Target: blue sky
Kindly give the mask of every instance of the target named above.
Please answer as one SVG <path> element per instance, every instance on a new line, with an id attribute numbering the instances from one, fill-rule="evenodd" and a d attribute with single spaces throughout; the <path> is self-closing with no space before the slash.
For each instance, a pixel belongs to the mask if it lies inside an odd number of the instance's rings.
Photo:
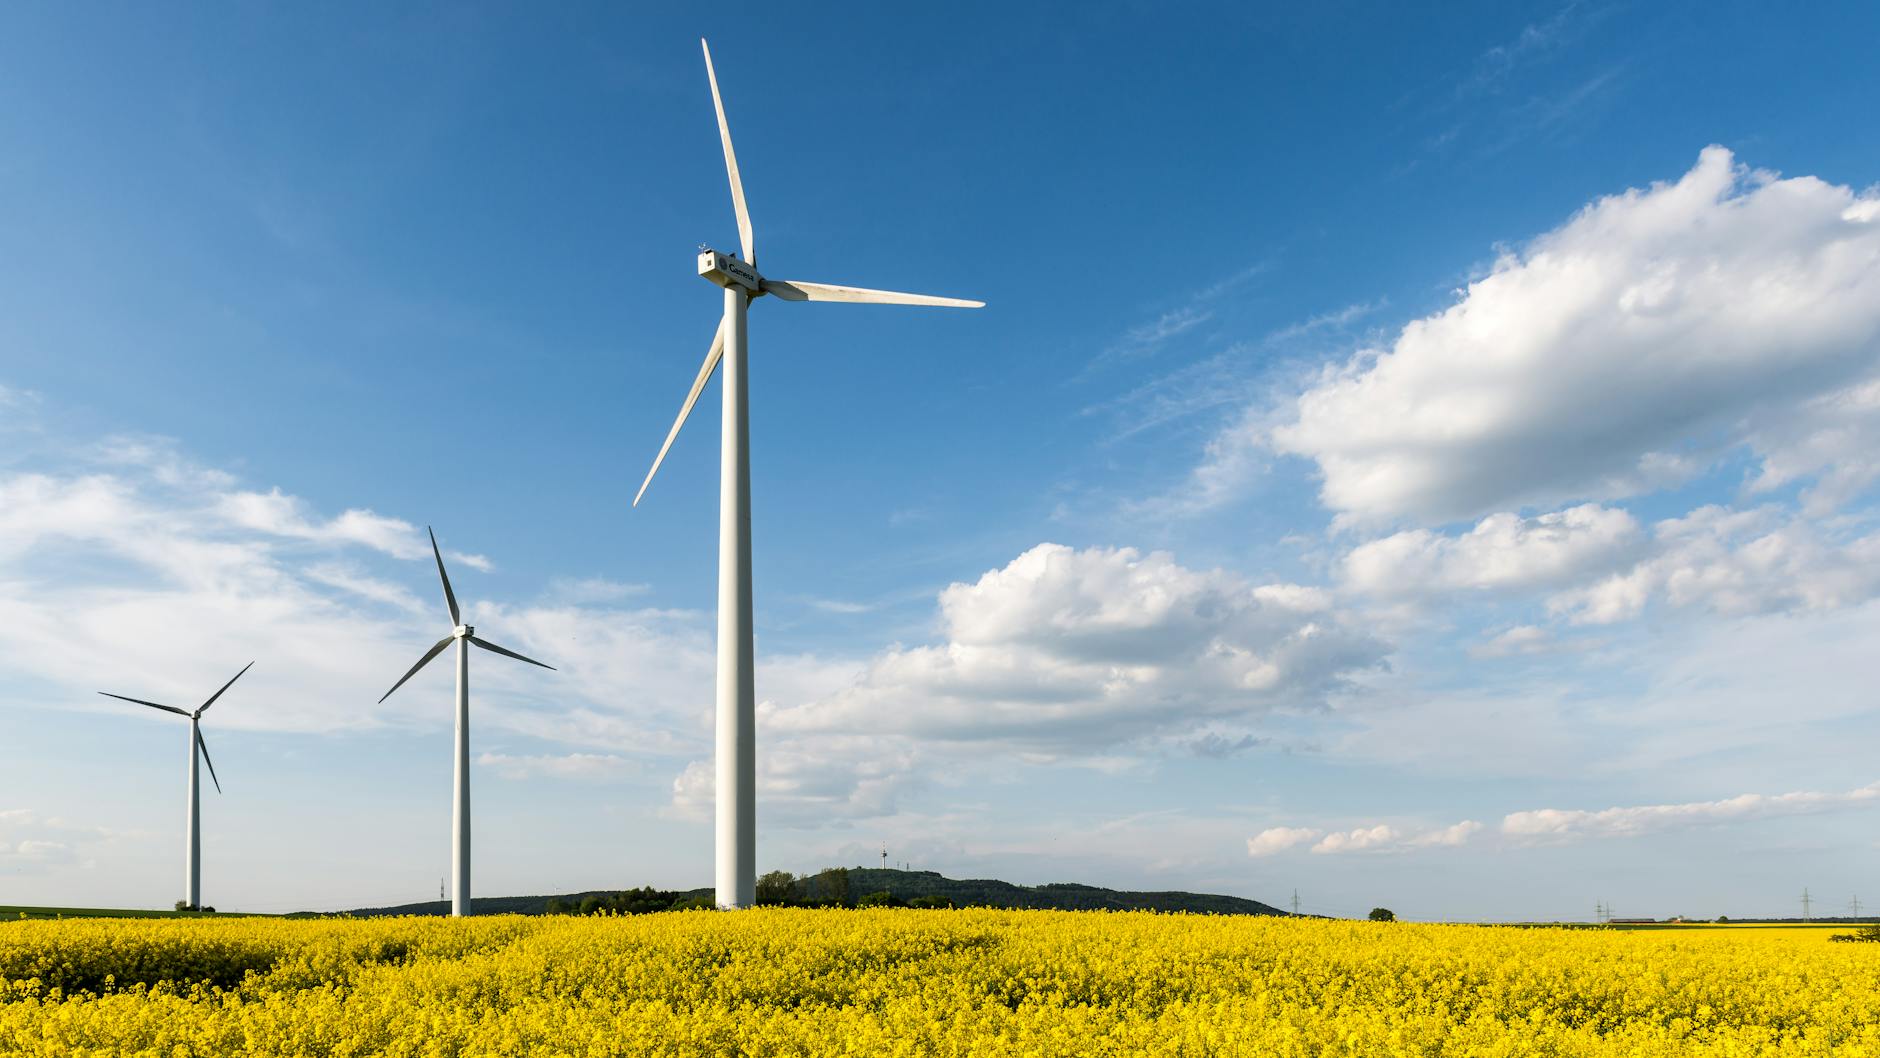
<path id="1" fill-rule="evenodd" d="M 696 245 L 736 246 L 697 38 L 711 37 L 767 274 L 986 299 L 977 313 L 761 302 L 752 311 L 761 865 L 798 870 L 891 858 L 957 875 L 1222 891 L 1353 915 L 1381 903 L 1418 918 L 1585 917 L 1598 899 L 1632 914 L 1784 914 L 1806 884 L 1826 907 L 1844 903 L 1876 866 L 1871 642 L 1880 623 L 1873 443 L 1880 440 L 1880 146 L 1861 134 L 1875 91 L 1868 6 L 1484 4 L 1408 10 L 1091 7 L 1074 20 L 1005 8 L 740 10 L 709 19 L 662 9 L 14 10 L 0 16 L 0 677 L 0 901 L 168 905 L 180 889 L 182 727 L 96 697 L 97 689 L 189 703 L 257 660 L 206 726 L 227 793 L 206 804 L 205 900 L 224 908 L 342 907 L 428 898 L 448 859 L 449 673 L 442 668 L 373 703 L 446 624 L 421 532 L 435 525 L 479 631 L 559 667 L 557 674 L 476 659 L 476 891 L 485 894 L 708 883 L 717 404 L 713 387 L 638 510 L 627 506 L 705 350 L 719 302 L 692 267 Z"/>

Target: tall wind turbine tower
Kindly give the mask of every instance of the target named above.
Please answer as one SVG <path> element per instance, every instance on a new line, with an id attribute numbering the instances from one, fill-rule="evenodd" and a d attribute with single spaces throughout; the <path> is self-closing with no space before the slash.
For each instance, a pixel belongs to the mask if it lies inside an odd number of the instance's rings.
<path id="1" fill-rule="evenodd" d="M 451 633 L 434 644 L 404 676 L 380 699 L 381 703 L 452 643 L 456 644 L 455 746 L 454 751 L 451 912 L 456 918 L 471 914 L 470 858 L 471 854 L 470 778 L 469 765 L 468 649 L 471 645 L 553 671 L 550 666 L 477 637 L 474 628 L 463 623 L 434 535 L 427 526 L 453 629 Z"/>
<path id="2" fill-rule="evenodd" d="M 756 269 L 753 230 L 709 47 L 701 40 L 739 232 L 742 257 L 706 248 L 698 256 L 698 274 L 723 288 L 723 314 L 702 366 L 633 504 L 638 504 L 707 382 L 723 361 L 716 709 L 716 902 L 720 907 L 743 908 L 755 904 L 755 717 L 753 607 L 752 596 L 747 311 L 751 301 L 768 293 L 786 302 L 819 301 L 979 308 L 984 302 L 808 282 L 765 279 Z"/>
<path id="3" fill-rule="evenodd" d="M 183 716 L 189 720 L 189 753 L 187 771 L 187 810 L 185 882 L 187 907 L 198 911 L 202 906 L 200 890 L 201 842 L 199 773 L 198 760 L 207 765 L 217 792 L 221 792 L 200 728 L 200 717 L 253 665 L 251 661 L 193 712 L 167 705 L 100 691 L 102 695 Z"/>

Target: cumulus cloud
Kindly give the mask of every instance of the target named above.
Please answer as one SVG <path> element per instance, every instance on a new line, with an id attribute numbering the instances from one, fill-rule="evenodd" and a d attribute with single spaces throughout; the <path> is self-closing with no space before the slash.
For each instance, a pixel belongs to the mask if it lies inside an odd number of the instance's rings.
<path id="1" fill-rule="evenodd" d="M 1324 836 L 1324 831 L 1314 828 L 1282 827 L 1267 828 L 1247 841 L 1248 855 L 1255 857 L 1269 856 L 1286 851 L 1300 845 L 1316 841 Z"/>
<path id="2" fill-rule="evenodd" d="M 1654 599 L 1676 608 L 1690 607 L 1730 616 L 1799 611 L 1824 611 L 1857 604 L 1880 595 L 1880 533 L 1838 541 L 1818 527 L 1771 507 L 1742 512 L 1712 505 L 1655 524 L 1650 555 L 1639 562 L 1586 585 L 1562 591 L 1549 600 L 1549 609 L 1579 624 L 1607 624 L 1639 616 Z"/>
<path id="3" fill-rule="evenodd" d="M 1384 597 L 1426 596 L 1453 591 L 1523 590 L 1574 583 L 1592 573 L 1606 573 L 1641 551 L 1646 538 L 1634 517 L 1622 510 L 1588 504 L 1530 518 L 1502 512 L 1483 519 L 1467 532 L 1452 536 L 1424 530 L 1405 531 L 1359 545 L 1347 553 L 1343 561 L 1345 584 L 1357 590 Z"/>
<path id="4" fill-rule="evenodd" d="M 1598 811 L 1545 809 L 1509 813 L 1504 819 L 1500 831 L 1508 837 L 1531 841 L 1563 841 L 1590 838 L 1624 837 L 1659 831 L 1834 810 L 1880 801 L 1880 782 L 1844 792 L 1821 792 L 1801 791 L 1775 795 L 1750 793 L 1715 801 L 1606 808 Z"/>
<path id="5" fill-rule="evenodd" d="M 1360 852 L 1399 852 L 1427 848 L 1461 846 L 1482 828 L 1482 824 L 1470 819 L 1450 826 L 1437 828 L 1402 828 L 1388 824 L 1371 824 L 1344 830 L 1327 831 L 1309 827 L 1270 827 L 1247 841 L 1248 855 L 1256 857 L 1270 856 L 1304 846 L 1313 854 L 1326 855 Z"/>
<path id="6" fill-rule="evenodd" d="M 1824 495 L 1847 495 L 1873 478 L 1874 385 L 1880 369 L 1880 191 L 1859 192 L 1810 177 L 1787 178 L 1738 166 L 1728 149 L 1711 146 L 1681 179 L 1602 198 L 1521 250 L 1506 254 L 1450 308 L 1407 324 L 1388 348 L 1367 350 L 1322 374 L 1289 404 L 1276 427 L 1263 407 L 1218 438 L 1195 480 L 1205 482 L 1266 447 L 1312 460 L 1322 476 L 1321 500 L 1349 523 L 1408 519 L 1439 523 L 1528 507 L 1638 495 L 1685 479 L 1745 446 L 1761 460 L 1768 483 L 1820 475 Z M 1823 406 L 1838 410 L 1831 422 L 1820 420 Z"/>
<path id="7" fill-rule="evenodd" d="M 931 739 L 1004 742 L 1054 752 L 1087 750 L 1150 736 L 1195 730 L 1210 720 L 1316 707 L 1353 675 L 1380 665 L 1387 649 L 1380 641 L 1344 622 L 1326 591 L 1294 585 L 1254 585 L 1227 571 L 1186 569 L 1166 553 L 1042 544 L 973 582 L 950 585 L 940 596 L 942 643 L 888 650 L 871 660 L 854 684 L 821 700 L 776 709 L 768 718 L 774 730 L 794 733 L 901 732 Z"/>

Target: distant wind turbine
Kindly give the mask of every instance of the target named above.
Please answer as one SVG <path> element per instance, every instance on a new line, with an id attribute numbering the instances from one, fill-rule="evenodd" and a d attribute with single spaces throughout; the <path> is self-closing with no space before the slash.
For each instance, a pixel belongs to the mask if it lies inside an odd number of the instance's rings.
<path id="1" fill-rule="evenodd" d="M 216 790 L 220 793 L 220 786 L 199 728 L 200 717 L 253 665 L 252 661 L 193 712 L 175 707 L 107 692 L 98 692 L 105 696 L 184 716 L 190 721 L 189 757 L 187 773 L 186 898 L 188 909 L 199 911 L 202 905 L 200 890 L 201 842 L 199 778 L 198 758 L 207 765 Z"/>
<path id="2" fill-rule="evenodd" d="M 722 907 L 749 907 L 755 903 L 755 715 L 747 355 L 747 310 L 751 300 L 769 293 L 785 301 L 823 301 L 978 308 L 984 302 L 817 283 L 766 279 L 756 271 L 752 226 L 708 45 L 701 39 L 738 226 L 742 257 L 705 248 L 698 256 L 698 273 L 725 290 L 723 315 L 702 366 L 635 500 L 636 507 L 721 358 L 724 365 L 721 458 L 716 727 L 716 903 Z"/>
<path id="3" fill-rule="evenodd" d="M 453 802 L 451 903 L 453 917 L 471 914 L 470 875 L 471 841 L 469 786 L 468 646 L 472 644 L 487 650 L 553 671 L 553 667 L 477 637 L 474 628 L 462 623 L 459 608 L 446 573 L 434 534 L 427 527 L 453 628 L 450 634 L 437 642 L 379 699 L 381 703 L 453 642 L 457 643 L 456 666 L 456 704 Z"/>

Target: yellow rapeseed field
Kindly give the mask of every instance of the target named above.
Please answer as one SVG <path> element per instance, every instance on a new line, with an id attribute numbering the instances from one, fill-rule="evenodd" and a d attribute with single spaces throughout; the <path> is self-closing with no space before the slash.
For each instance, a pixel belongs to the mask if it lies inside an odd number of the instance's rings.
<path id="1" fill-rule="evenodd" d="M 328 920 L 84 920 L 0 922 L 0 1052 L 53 1056 L 122 1055 L 956 1055 L 1013 1056 L 1132 1055 L 1574 1055 L 1631 1056 L 1880 1054 L 1880 945 L 1829 943 L 1820 929 L 1633 933 L 1118 913 L 772 909 L 738 913 L 688 912 L 629 917 Z"/>

